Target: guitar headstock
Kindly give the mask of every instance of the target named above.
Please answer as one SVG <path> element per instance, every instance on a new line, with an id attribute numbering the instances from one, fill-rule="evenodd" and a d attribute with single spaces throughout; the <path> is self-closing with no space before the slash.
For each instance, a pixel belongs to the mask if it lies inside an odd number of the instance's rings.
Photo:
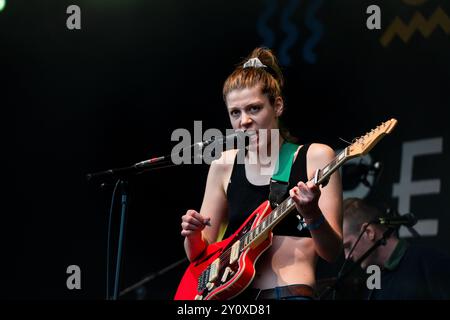
<path id="1" fill-rule="evenodd" d="M 346 156 L 348 158 L 352 158 L 363 155 L 367 154 L 378 142 L 383 136 L 390 133 L 394 129 L 397 124 L 397 120 L 393 118 L 385 122 L 368 132 L 363 136 L 354 139 L 352 144 L 347 147 L 347 151 Z"/>

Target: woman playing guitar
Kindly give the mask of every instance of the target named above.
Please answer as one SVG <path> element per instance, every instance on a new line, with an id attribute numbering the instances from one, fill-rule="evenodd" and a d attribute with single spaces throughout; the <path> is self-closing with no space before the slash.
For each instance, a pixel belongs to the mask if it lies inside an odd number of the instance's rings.
<path id="1" fill-rule="evenodd" d="M 279 146 L 291 138 L 280 127 L 279 120 L 283 113 L 284 103 L 282 94 L 283 78 L 276 58 L 270 49 L 256 48 L 245 61 L 236 68 L 224 83 L 223 94 L 232 127 L 237 130 L 248 130 L 257 132 L 247 151 L 229 150 L 222 153 L 221 157 L 212 163 L 208 175 L 204 197 L 200 212 L 189 210 L 182 216 L 181 233 L 185 238 L 185 250 L 190 261 L 195 261 L 204 251 L 208 245 L 219 241 L 233 233 L 260 204 L 269 198 L 270 184 L 276 161 L 272 161 L 269 165 L 260 161 L 259 150 L 271 150 L 270 129 L 280 129 Z M 318 256 L 329 262 L 334 261 L 342 250 L 342 191 L 339 171 L 334 172 L 325 186 L 319 187 L 310 181 L 317 170 L 328 164 L 335 156 L 334 152 L 329 146 L 317 143 L 300 145 L 295 152 L 290 174 L 288 190 L 285 197 L 291 196 L 294 201 L 296 209 L 273 229 L 272 245 L 260 256 L 255 265 L 256 272 L 248 288 L 241 293 L 237 298 L 262 299 L 310 299 L 314 296 L 315 276 L 315 269 Z M 261 129 L 269 129 L 268 139 L 262 139 L 259 133 Z M 300 216 L 304 218 L 306 228 L 298 228 Z M 238 152 L 245 152 L 244 163 L 239 162 Z M 278 154 L 268 154 L 274 160 L 278 159 Z M 257 159 L 256 163 L 248 160 Z"/>

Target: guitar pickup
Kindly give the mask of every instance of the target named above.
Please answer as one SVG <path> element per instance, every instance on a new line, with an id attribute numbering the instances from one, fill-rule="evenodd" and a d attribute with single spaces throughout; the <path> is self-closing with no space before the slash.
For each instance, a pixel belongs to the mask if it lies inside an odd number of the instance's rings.
<path id="1" fill-rule="evenodd" d="M 229 263 L 231 265 L 235 263 L 239 258 L 240 245 L 240 241 L 238 240 L 232 245 L 231 250 L 230 258 Z"/>
<path id="2" fill-rule="evenodd" d="M 218 258 L 210 265 L 209 282 L 213 282 L 218 278 L 219 274 L 220 262 L 220 258 Z"/>
<path id="3" fill-rule="evenodd" d="M 224 283 L 227 281 L 229 275 L 233 275 L 232 269 L 229 267 L 227 267 L 224 272 L 221 279 L 221 282 Z"/>

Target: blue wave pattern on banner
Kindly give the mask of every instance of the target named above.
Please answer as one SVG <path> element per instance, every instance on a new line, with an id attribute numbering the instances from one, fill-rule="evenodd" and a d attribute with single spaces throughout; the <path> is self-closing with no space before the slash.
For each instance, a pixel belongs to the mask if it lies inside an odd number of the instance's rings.
<path id="1" fill-rule="evenodd" d="M 306 10 L 305 19 L 305 25 L 311 32 L 311 36 L 306 40 L 302 50 L 303 59 L 308 63 L 313 64 L 317 62 L 317 56 L 314 49 L 320 41 L 324 32 L 324 26 L 317 18 L 317 12 L 323 6 L 324 0 L 311 0 Z M 291 62 L 291 57 L 288 51 L 297 43 L 299 36 L 299 32 L 297 26 L 289 20 L 298 7 L 300 0 L 290 0 L 286 5 L 282 12 L 280 17 L 281 23 L 281 27 L 286 36 L 280 46 L 278 51 L 279 55 L 279 60 L 282 65 L 289 65 Z M 263 46 L 273 48 L 275 44 L 275 38 L 276 34 L 268 25 L 268 21 L 275 16 L 277 8 L 277 0 L 264 0 L 265 8 L 257 22 L 257 30 L 259 35 L 263 40 Z"/>
<path id="2" fill-rule="evenodd" d="M 319 10 L 323 3 L 323 0 L 314 0 L 308 8 L 306 12 L 305 24 L 312 33 L 311 37 L 306 41 L 303 50 L 303 56 L 306 62 L 312 64 L 316 63 L 317 59 L 316 55 L 313 51 L 314 48 L 318 43 L 323 34 L 324 28 L 320 22 L 315 16 L 316 12 Z"/>
<path id="3" fill-rule="evenodd" d="M 261 15 L 257 22 L 257 29 L 259 34 L 263 40 L 263 45 L 270 48 L 274 47 L 275 39 L 275 35 L 273 31 L 268 27 L 267 23 L 269 19 L 273 16 L 277 7 L 277 0 L 265 0 L 266 9 Z"/>
<path id="4" fill-rule="evenodd" d="M 281 25 L 282 29 L 287 35 L 285 39 L 281 45 L 279 52 L 279 59 L 282 65 L 289 65 L 291 61 L 288 51 L 297 41 L 299 32 L 298 32 L 297 28 L 289 19 L 295 11 L 299 4 L 300 0 L 291 0 L 284 9 L 282 13 L 281 20 Z"/>

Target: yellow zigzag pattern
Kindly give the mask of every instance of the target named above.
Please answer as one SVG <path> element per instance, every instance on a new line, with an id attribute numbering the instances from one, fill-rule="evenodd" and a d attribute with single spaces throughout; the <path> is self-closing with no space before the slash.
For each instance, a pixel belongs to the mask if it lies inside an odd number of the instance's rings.
<path id="1" fill-rule="evenodd" d="M 402 20 L 398 17 L 396 17 L 385 33 L 384 33 L 380 39 L 381 44 L 385 47 L 388 46 L 395 36 L 398 35 L 406 44 L 417 29 L 419 30 L 425 38 L 429 37 L 434 30 L 440 25 L 443 30 L 448 34 L 450 33 L 450 19 L 446 13 L 439 6 L 428 21 L 424 18 L 422 14 L 418 12 L 415 13 L 409 25 L 405 25 Z"/>

